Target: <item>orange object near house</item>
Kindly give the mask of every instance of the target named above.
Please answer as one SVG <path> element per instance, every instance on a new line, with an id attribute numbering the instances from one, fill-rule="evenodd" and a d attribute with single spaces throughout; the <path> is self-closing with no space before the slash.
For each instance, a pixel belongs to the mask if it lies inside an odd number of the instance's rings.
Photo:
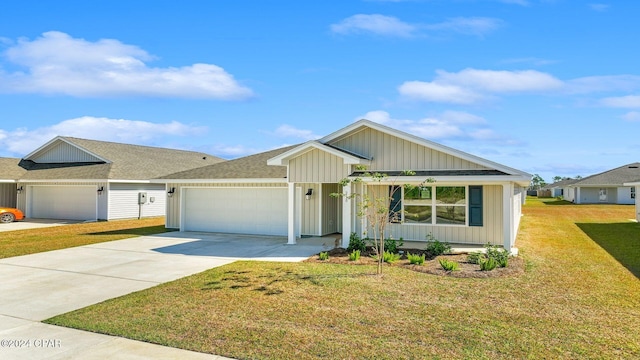
<path id="1" fill-rule="evenodd" d="M 0 223 L 9 223 L 18 220 L 23 220 L 24 218 L 24 214 L 19 209 L 13 208 L 0 207 Z"/>

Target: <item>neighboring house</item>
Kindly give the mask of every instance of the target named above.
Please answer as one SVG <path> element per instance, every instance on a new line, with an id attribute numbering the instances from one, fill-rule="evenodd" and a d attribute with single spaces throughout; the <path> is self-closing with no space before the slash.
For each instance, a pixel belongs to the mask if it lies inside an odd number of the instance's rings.
<path id="1" fill-rule="evenodd" d="M 105 220 L 157 216 L 164 216 L 166 209 L 166 199 L 165 188 L 162 184 L 151 183 L 149 179 L 175 172 L 224 161 L 220 158 L 197 152 L 116 143 L 59 136 L 48 142 L 25 157 L 20 162 L 20 166 L 27 171 L 18 179 L 17 207 L 23 211 L 28 218 L 45 218 L 79 220 Z"/>
<path id="2" fill-rule="evenodd" d="M 436 183 L 427 184 L 419 193 L 397 191 L 393 203 L 396 208 L 402 208 L 400 222 L 390 224 L 388 229 L 392 237 L 415 241 L 426 241 L 429 233 L 442 242 L 483 245 L 490 243 L 513 249 L 521 214 L 521 206 L 525 199 L 524 188 L 529 185 L 532 175 L 366 120 L 360 120 L 321 139 L 165 176 L 155 181 L 166 183 L 168 191 L 166 226 L 184 231 L 197 231 L 276 235 L 286 236 L 291 245 L 301 236 L 320 236 L 342 232 L 342 245 L 347 247 L 351 231 L 365 236 L 368 226 L 365 220 L 357 216 L 356 199 L 332 197 L 332 193 L 344 192 L 348 194 L 378 193 L 387 198 L 394 186 L 406 184 L 417 185 L 431 177 Z M 372 172 L 385 172 L 389 177 L 381 183 L 363 176 L 362 165 Z M 343 178 L 361 178 L 363 182 L 353 183 L 343 188 L 338 184 Z M 416 175 L 404 176 L 403 170 L 414 170 Z"/>
<path id="3" fill-rule="evenodd" d="M 639 190 L 640 192 L 640 178 L 637 179 L 633 181 L 624 183 L 623 185 L 632 187 L 634 190 L 633 189 L 634 194 L 638 193 Z M 636 202 L 635 205 L 636 221 L 640 222 L 640 202 Z"/>
<path id="4" fill-rule="evenodd" d="M 19 166 L 20 159 L 16 158 L 0 158 L 0 207 L 16 207 L 17 192 L 16 187 L 17 180 L 27 171 Z"/>
<path id="5" fill-rule="evenodd" d="M 548 185 L 541 189 L 545 191 L 549 191 L 549 197 L 556 197 L 561 196 L 565 200 L 569 201 L 573 201 L 574 197 L 573 196 L 573 190 L 568 187 L 579 180 L 576 179 L 563 179 L 565 180 L 558 181 Z"/>
<path id="6" fill-rule="evenodd" d="M 570 192 L 572 190 L 573 201 L 577 204 L 598 203 L 621 204 L 635 204 L 635 187 L 631 186 L 626 186 L 625 183 L 632 182 L 640 178 L 640 163 L 632 163 L 578 180 L 574 183 L 569 185 Z"/>

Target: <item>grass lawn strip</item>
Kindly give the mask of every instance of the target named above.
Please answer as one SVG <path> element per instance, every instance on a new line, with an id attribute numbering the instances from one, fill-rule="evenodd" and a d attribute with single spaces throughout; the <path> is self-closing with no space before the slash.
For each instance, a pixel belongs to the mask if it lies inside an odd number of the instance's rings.
<path id="1" fill-rule="evenodd" d="M 386 267 L 384 278 L 375 277 L 375 267 L 332 264 L 238 262 L 53 318 L 46 322 L 198 351 L 239 358 L 289 359 L 346 358 L 394 359 L 399 358 L 464 358 L 487 359 L 540 358 L 640 358 L 640 306 L 640 280 L 612 255 L 592 239 L 576 224 L 593 223 L 623 224 L 633 217 L 633 207 L 613 205 L 578 205 L 552 206 L 531 198 L 525 208 L 517 243 L 528 269 L 521 276 L 492 278 L 456 278 L 419 273 L 395 266 Z M 640 224 L 636 232 L 627 232 L 618 242 L 639 241 Z"/>
<path id="2" fill-rule="evenodd" d="M 0 258 L 4 258 L 72 247 L 141 236 L 162 233 L 168 231 L 164 226 L 164 216 L 137 220 L 116 220 L 112 221 L 84 223 L 34 229 L 4 232 L 0 233 Z"/>

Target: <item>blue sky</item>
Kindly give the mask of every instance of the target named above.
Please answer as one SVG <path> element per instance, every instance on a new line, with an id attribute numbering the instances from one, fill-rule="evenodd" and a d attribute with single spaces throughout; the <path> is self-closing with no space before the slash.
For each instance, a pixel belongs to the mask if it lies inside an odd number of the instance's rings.
<path id="1" fill-rule="evenodd" d="M 363 117 L 552 180 L 553 176 L 584 176 L 640 160 L 636 155 L 640 148 L 640 57 L 638 45 L 640 3 L 632 1 L 530 0 L 248 1 L 240 0 L 214 1 L 66 1 L 48 2 L 24 0 L 3 3 L 0 25 L 0 156 L 22 157 L 57 135 L 204 151 L 228 159 L 320 137 Z"/>

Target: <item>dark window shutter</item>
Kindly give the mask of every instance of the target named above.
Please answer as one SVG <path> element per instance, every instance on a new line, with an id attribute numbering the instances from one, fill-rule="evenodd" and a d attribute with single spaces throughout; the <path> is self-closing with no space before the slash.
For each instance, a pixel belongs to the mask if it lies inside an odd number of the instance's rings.
<path id="1" fill-rule="evenodd" d="M 469 186 L 469 226 L 483 226 L 483 186 Z"/>
<path id="2" fill-rule="evenodd" d="M 393 223 L 397 223 L 401 222 L 402 218 L 402 188 L 399 186 L 390 186 L 389 189 L 390 193 L 389 196 L 390 200 L 389 207 L 389 221 Z"/>

